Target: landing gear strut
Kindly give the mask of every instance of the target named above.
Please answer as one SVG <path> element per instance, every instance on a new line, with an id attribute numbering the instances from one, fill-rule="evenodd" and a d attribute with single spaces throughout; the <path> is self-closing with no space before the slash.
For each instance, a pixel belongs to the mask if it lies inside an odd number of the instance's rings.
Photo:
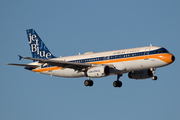
<path id="1" fill-rule="evenodd" d="M 90 80 L 89 76 L 87 81 L 86 79 L 84 82 L 85 87 L 86 86 L 91 86 L 89 87 L 93 86 L 93 82 L 94 81 Z"/>
<path id="2" fill-rule="evenodd" d="M 119 78 L 123 75 L 121 74 L 117 74 L 117 81 L 114 81 L 113 84 L 114 87 L 121 87 L 122 86 L 122 82 L 118 80 L 120 79 Z"/>
<path id="3" fill-rule="evenodd" d="M 154 76 L 156 68 L 150 68 L 151 72 L 152 70 L 153 77 L 152 75 L 152 80 L 157 80 L 157 76 Z"/>

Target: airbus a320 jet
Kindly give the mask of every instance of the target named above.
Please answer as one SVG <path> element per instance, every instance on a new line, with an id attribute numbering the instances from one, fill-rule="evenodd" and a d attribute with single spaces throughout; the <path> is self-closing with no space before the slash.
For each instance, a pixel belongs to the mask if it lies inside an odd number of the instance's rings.
<path id="1" fill-rule="evenodd" d="M 167 66 L 175 61 L 174 55 L 168 52 L 165 48 L 151 45 L 146 47 L 143 47 L 127 49 L 118 50 L 102 52 L 94 53 L 96 52 L 85 52 L 87 53 L 72 56 L 62 57 L 55 57 L 48 49 L 33 28 L 26 30 L 32 57 L 25 57 L 19 56 L 20 59 L 26 59 L 33 60 L 33 62 L 26 64 L 21 64 L 7 63 L 10 65 L 23 66 L 27 70 L 52 76 L 65 77 L 72 78 L 83 77 L 87 77 L 88 79 L 84 81 L 84 86 L 93 86 L 93 82 L 90 78 L 97 78 L 106 77 L 110 75 L 117 75 L 117 80 L 113 82 L 113 87 L 121 87 L 122 83 L 119 79 L 123 74 L 128 73 L 129 79 L 143 79 L 152 78 L 152 80 L 157 80 L 157 76 L 155 76 L 155 72 L 156 68 Z"/>

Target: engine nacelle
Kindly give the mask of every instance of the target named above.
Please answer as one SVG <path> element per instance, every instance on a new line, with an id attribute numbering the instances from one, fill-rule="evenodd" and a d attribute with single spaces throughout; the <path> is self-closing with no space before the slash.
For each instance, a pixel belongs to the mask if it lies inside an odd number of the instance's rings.
<path id="1" fill-rule="evenodd" d="M 144 70 L 138 71 L 129 72 L 128 77 L 131 79 L 144 79 L 151 78 L 153 75 L 152 71 L 149 69 L 148 70 Z"/>
<path id="2" fill-rule="evenodd" d="M 91 68 L 87 71 L 87 76 L 89 77 L 96 78 L 108 76 L 110 73 L 110 67 L 108 66 L 99 66 Z"/>

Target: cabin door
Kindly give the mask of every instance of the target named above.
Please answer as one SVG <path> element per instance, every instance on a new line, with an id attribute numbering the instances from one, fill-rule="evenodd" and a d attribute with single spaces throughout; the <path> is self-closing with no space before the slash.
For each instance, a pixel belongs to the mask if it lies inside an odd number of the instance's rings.
<path id="1" fill-rule="evenodd" d="M 151 48 L 146 48 L 145 51 L 144 55 L 144 59 L 147 60 L 149 59 L 149 52 Z"/>

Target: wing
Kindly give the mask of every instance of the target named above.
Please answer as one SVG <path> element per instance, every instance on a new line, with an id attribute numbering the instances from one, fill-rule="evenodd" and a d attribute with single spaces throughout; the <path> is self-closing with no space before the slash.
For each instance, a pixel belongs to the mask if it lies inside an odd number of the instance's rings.
<path id="1" fill-rule="evenodd" d="M 37 65 L 33 65 L 21 64 L 8 63 L 6 64 L 8 65 L 10 65 L 21 66 L 34 68 L 40 67 Z"/>
<path id="2" fill-rule="evenodd" d="M 43 63 L 49 65 L 61 67 L 66 68 L 72 68 L 76 70 L 80 70 L 84 68 L 91 67 L 92 65 L 87 63 L 83 63 L 71 62 L 64 61 L 52 60 L 35 58 L 27 57 L 23 57 L 23 59 L 27 59 L 39 61 L 39 63 Z"/>

